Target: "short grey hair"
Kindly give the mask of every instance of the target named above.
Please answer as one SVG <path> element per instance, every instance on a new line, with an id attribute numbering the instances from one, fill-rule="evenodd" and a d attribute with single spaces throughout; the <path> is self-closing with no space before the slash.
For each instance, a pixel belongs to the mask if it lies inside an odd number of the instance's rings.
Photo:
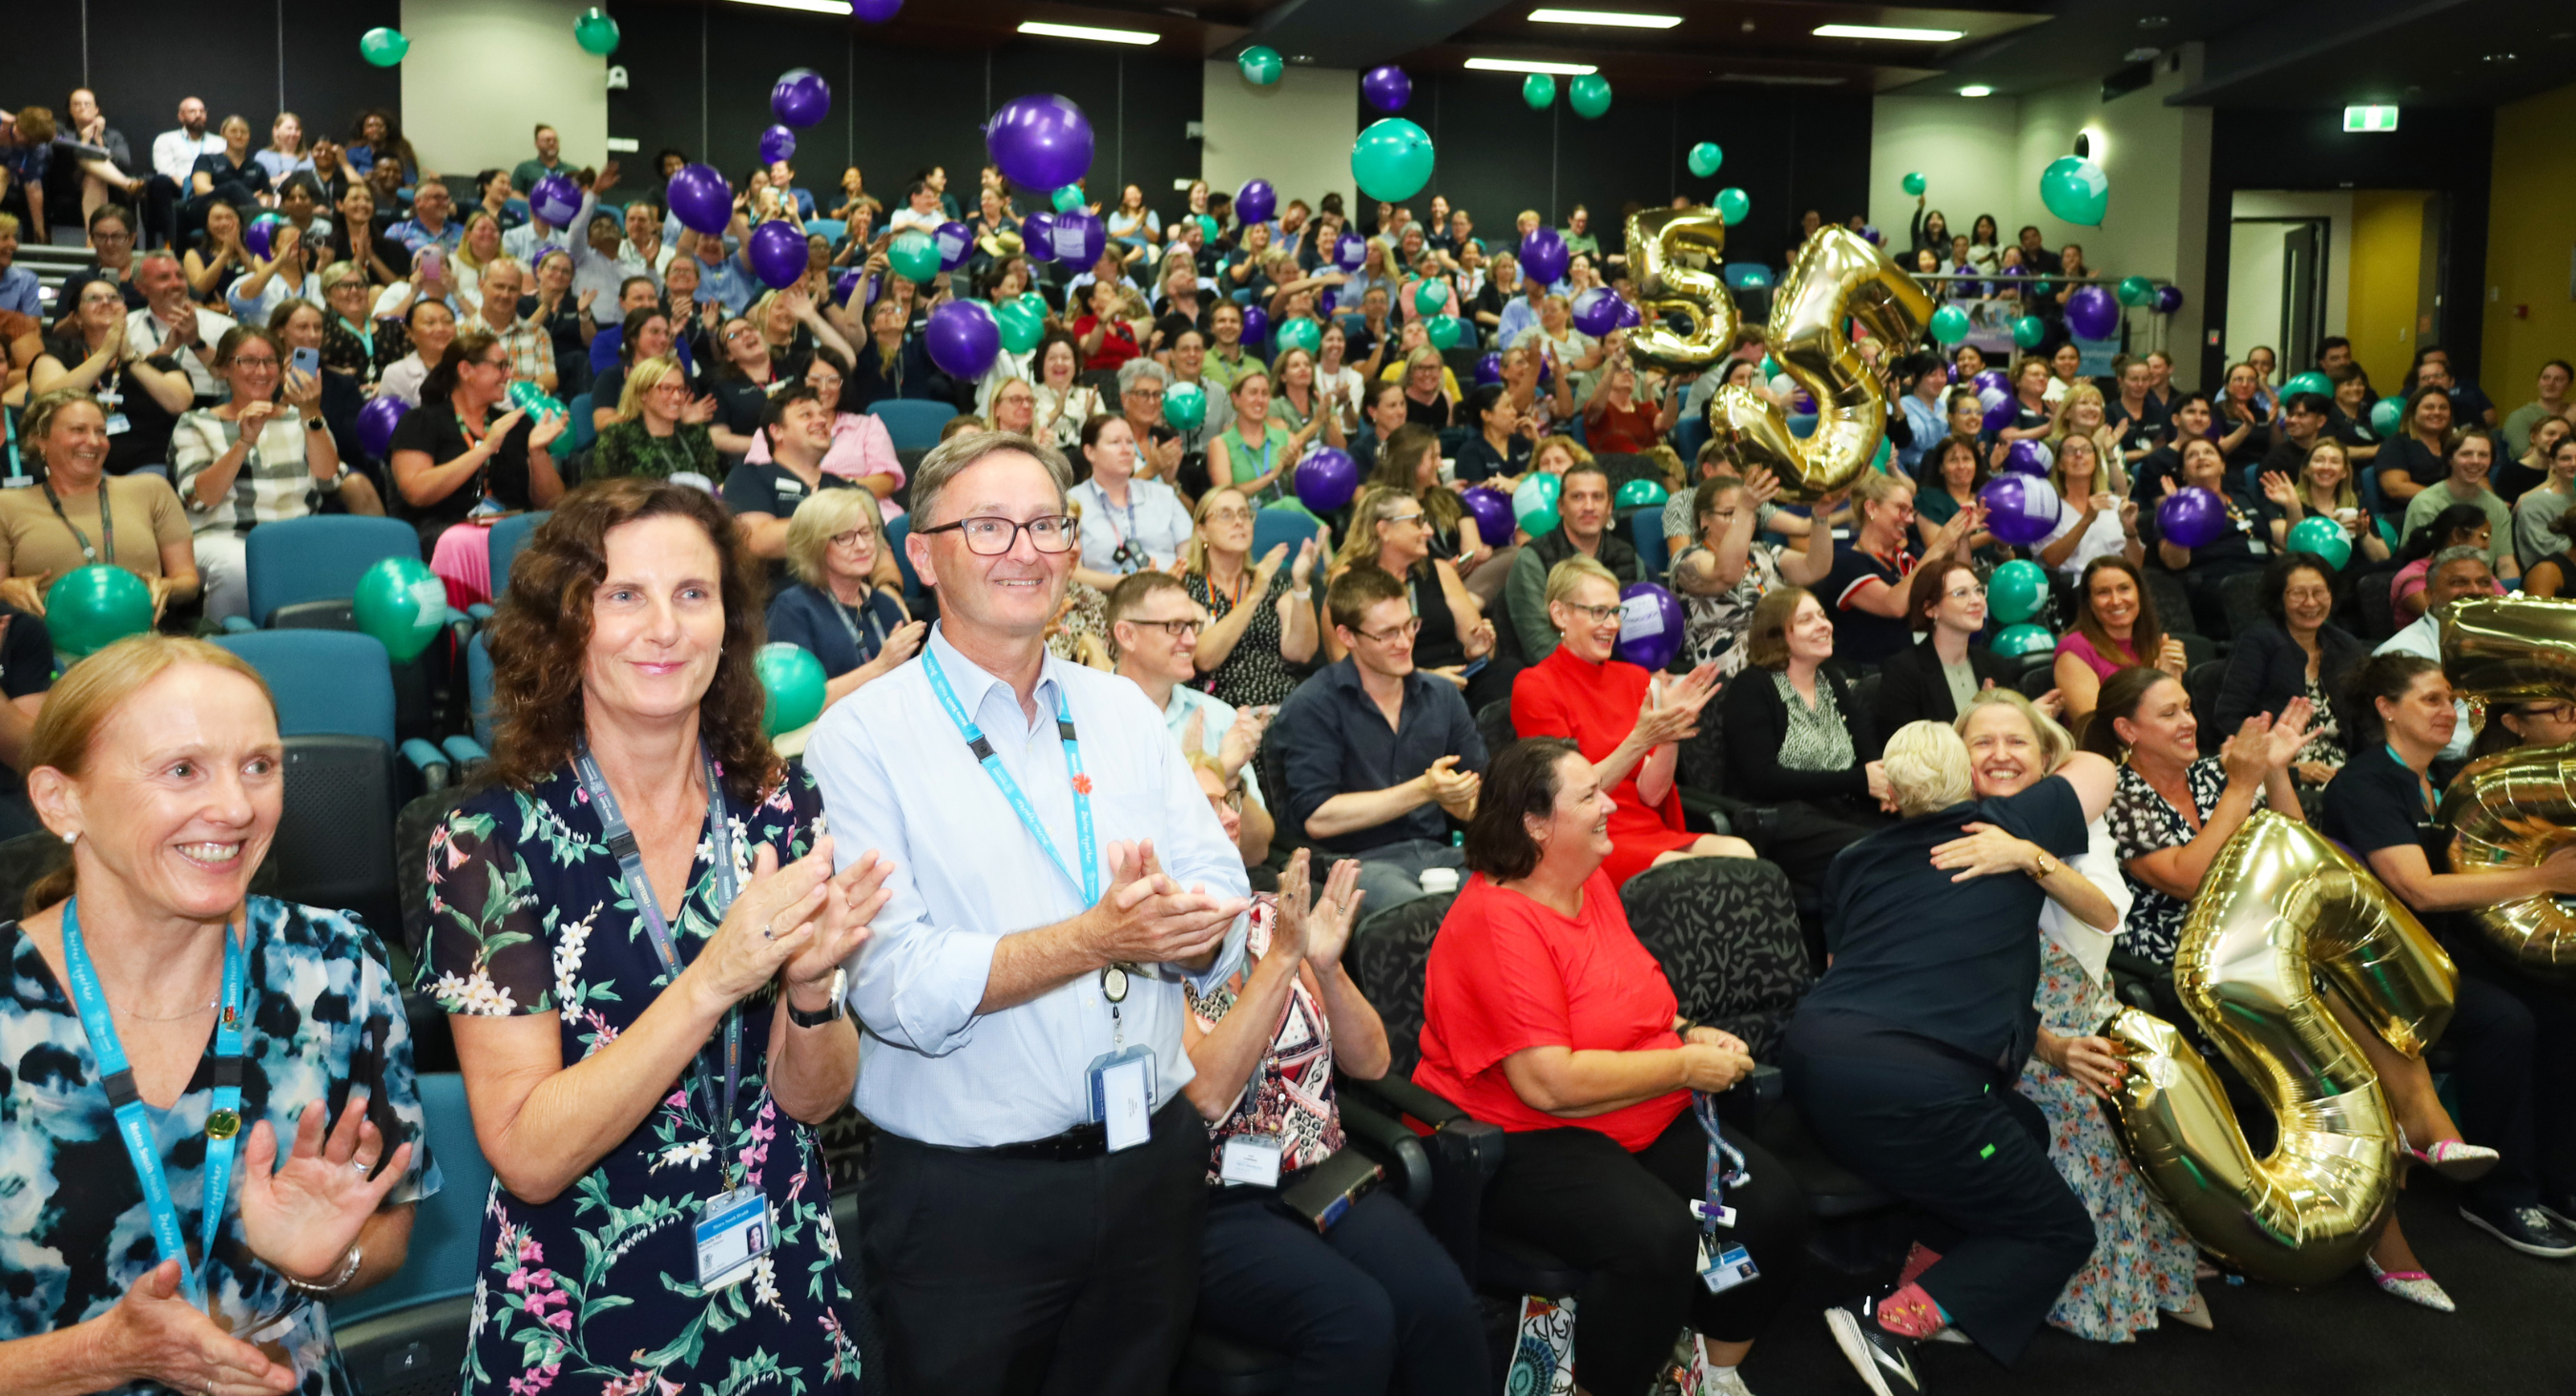
<path id="1" fill-rule="evenodd" d="M 1972 790 L 1969 757 L 1962 737 L 1947 724 L 1926 720 L 1905 723 L 1886 743 L 1883 758 L 1884 770 L 1902 814 L 1909 818 L 1943 809 L 1967 800 Z"/>
<path id="2" fill-rule="evenodd" d="M 2487 550 L 2467 545 L 2462 545 L 2443 549 L 2433 554 L 2428 564 L 2427 577 L 2436 574 L 2444 567 L 2457 562 L 2473 561 L 2491 568 L 2493 563 Z"/>
<path id="3" fill-rule="evenodd" d="M 1121 397 L 1134 388 L 1140 380 L 1150 377 L 1160 384 L 1168 385 L 1170 377 L 1164 366 L 1152 358 L 1140 355 L 1129 360 L 1117 370 L 1118 387 Z"/>
<path id="4" fill-rule="evenodd" d="M 935 517 L 938 496 L 959 473 L 988 456 L 1012 450 L 1032 457 L 1048 470 L 1061 510 L 1073 481 L 1072 470 L 1062 453 L 1055 447 L 1019 433 L 982 429 L 961 432 L 936 446 L 924 458 L 912 476 L 912 528 L 917 532 Z"/>

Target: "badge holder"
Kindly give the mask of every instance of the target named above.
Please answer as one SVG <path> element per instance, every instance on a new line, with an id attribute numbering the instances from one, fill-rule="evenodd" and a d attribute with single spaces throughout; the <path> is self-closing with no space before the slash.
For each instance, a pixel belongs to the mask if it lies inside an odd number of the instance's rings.
<path id="1" fill-rule="evenodd" d="M 1761 1277 L 1745 1246 L 1720 1244 L 1714 1234 L 1718 1228 L 1734 1228 L 1737 1211 L 1723 1204 L 1724 1187 L 1749 1183 L 1750 1171 L 1740 1151 L 1723 1141 L 1713 1096 L 1695 1092 L 1694 1109 L 1707 1137 L 1706 1199 L 1690 1201 L 1687 1205 L 1702 1234 L 1698 1237 L 1697 1271 L 1710 1293 L 1722 1293 Z"/>
<path id="2" fill-rule="evenodd" d="M 1101 972 L 1101 990 L 1109 1005 L 1113 1034 L 1112 1051 L 1095 1059 L 1086 1070 L 1090 1122 L 1104 1127 L 1106 1149 L 1114 1153 L 1148 1141 L 1157 1088 L 1155 1055 L 1146 1046 L 1124 1044 L 1121 1005 L 1127 993 L 1129 977 L 1126 967 L 1114 964 Z"/>
<path id="3" fill-rule="evenodd" d="M 767 1198 L 758 1189 L 746 1188 L 717 1196 L 700 1207 L 695 1233 L 699 1288 L 707 1293 L 732 1285 L 752 1273 L 758 1260 L 769 1252 L 775 1240 L 775 1229 Z"/>

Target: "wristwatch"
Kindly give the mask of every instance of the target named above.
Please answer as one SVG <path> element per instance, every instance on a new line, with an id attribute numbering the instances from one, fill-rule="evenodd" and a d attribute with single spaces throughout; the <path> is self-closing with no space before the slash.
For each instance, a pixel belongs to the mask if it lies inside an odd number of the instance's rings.
<path id="1" fill-rule="evenodd" d="M 2044 851 L 2038 853 L 2036 866 L 2030 875 L 2037 881 L 2044 881 L 2058 870 L 2059 865 L 2057 861 Z"/>
<path id="2" fill-rule="evenodd" d="M 819 1028 L 841 1020 L 846 1014 L 845 994 L 846 984 L 846 969 L 836 969 L 831 985 L 829 1006 L 826 1010 L 816 1013 L 808 1013 L 796 1007 L 791 999 L 787 1000 L 788 1013 L 791 1023 L 800 1028 Z"/>

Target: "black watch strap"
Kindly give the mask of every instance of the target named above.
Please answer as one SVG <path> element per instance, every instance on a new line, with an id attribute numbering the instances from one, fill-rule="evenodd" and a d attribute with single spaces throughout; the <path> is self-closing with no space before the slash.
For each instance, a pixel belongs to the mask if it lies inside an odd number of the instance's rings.
<path id="1" fill-rule="evenodd" d="M 816 1013 L 808 1013 L 797 1008 L 792 1000 L 786 1000 L 787 1012 L 793 1025 L 809 1029 L 822 1027 L 841 1020 L 846 1014 L 845 994 L 846 986 L 846 970 L 836 970 L 832 984 L 831 1003 L 827 1009 Z"/>

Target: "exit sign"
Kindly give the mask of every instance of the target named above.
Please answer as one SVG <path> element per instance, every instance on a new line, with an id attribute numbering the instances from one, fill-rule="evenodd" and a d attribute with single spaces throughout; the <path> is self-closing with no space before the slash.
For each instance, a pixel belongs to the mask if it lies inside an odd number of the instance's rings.
<path id="1" fill-rule="evenodd" d="M 2363 105 L 2345 107 L 2343 129 L 2347 132 L 2393 132 L 2398 128 L 2399 108 L 2393 105 Z"/>

